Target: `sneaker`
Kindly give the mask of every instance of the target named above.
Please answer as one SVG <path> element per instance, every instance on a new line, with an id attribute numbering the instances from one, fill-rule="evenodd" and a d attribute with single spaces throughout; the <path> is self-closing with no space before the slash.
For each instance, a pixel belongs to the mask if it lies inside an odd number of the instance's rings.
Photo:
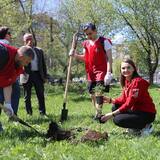
<path id="1" fill-rule="evenodd" d="M 139 129 L 134 129 L 128 128 L 126 131 L 126 133 L 134 135 L 140 135 L 141 134 L 141 130 Z"/>
<path id="2" fill-rule="evenodd" d="M 45 112 L 40 112 L 40 116 L 47 116 Z"/>
<path id="3" fill-rule="evenodd" d="M 0 121 L 0 132 L 2 132 L 4 130 Z"/>
<path id="4" fill-rule="evenodd" d="M 153 131 L 153 127 L 152 124 L 148 124 L 145 126 L 146 127 L 141 130 L 141 135 L 144 136 L 150 135 Z"/>

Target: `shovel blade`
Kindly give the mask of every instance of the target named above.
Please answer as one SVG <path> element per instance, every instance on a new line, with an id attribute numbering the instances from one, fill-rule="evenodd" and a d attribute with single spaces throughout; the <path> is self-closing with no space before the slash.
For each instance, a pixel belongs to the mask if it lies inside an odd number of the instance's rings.
<path id="1" fill-rule="evenodd" d="M 68 109 L 63 108 L 61 112 L 61 121 L 63 121 L 67 120 L 68 116 Z"/>

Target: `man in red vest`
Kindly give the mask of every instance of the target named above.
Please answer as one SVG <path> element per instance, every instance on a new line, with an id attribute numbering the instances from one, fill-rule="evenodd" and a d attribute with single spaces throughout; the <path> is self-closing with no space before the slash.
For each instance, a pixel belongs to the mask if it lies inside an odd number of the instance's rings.
<path id="1" fill-rule="evenodd" d="M 97 119 L 101 116 L 102 112 L 102 104 L 100 104 L 96 103 L 96 101 L 94 89 L 96 86 L 102 86 L 109 87 L 110 81 L 111 83 L 112 77 L 112 54 L 111 50 L 112 48 L 112 44 L 110 40 L 106 38 L 98 36 L 96 27 L 93 23 L 89 23 L 84 26 L 83 30 L 86 36 L 87 36 L 87 40 L 83 42 L 83 54 L 80 54 L 76 53 L 75 49 L 71 48 L 69 55 L 75 57 L 75 58 L 85 62 L 85 65 L 88 82 L 88 86 L 89 92 L 91 96 L 93 104 L 96 108 L 96 112 L 95 119 Z M 76 40 L 76 33 L 73 37 L 73 44 Z M 109 92 L 109 88 L 108 87 L 108 89 Z"/>
<path id="2" fill-rule="evenodd" d="M 31 47 L 27 46 L 23 46 L 18 49 L 9 45 L 0 43 L 0 62 L 1 63 L 3 62 L 3 65 L 0 64 L 1 67 L 0 70 L 0 88 L 3 88 L 3 94 L 5 102 L 4 106 L 5 108 L 4 110 L 6 114 L 10 117 L 14 114 L 13 110 L 11 106 L 11 99 L 12 89 L 12 85 L 16 80 L 18 76 L 22 73 L 23 73 L 23 66 L 24 66 L 28 65 L 31 61 L 33 57 L 33 51 Z M 5 64 L 3 60 L 2 62 L 1 60 L 4 59 L 5 56 Z"/>

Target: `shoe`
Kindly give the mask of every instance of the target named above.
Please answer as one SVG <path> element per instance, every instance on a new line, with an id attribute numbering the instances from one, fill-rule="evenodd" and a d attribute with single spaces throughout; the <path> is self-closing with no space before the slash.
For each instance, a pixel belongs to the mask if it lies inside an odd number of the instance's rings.
<path id="1" fill-rule="evenodd" d="M 1 122 L 0 123 L 0 132 L 3 132 L 4 129 L 3 128 Z"/>
<path id="2" fill-rule="evenodd" d="M 45 112 L 40 112 L 40 115 L 43 116 L 47 116 Z"/>
<path id="3" fill-rule="evenodd" d="M 15 122 L 14 118 L 13 117 L 9 117 L 8 120 L 8 122 Z"/>
<path id="4" fill-rule="evenodd" d="M 126 131 L 126 133 L 134 135 L 140 135 L 141 134 L 141 130 L 139 129 L 134 129 L 128 128 Z"/>
<path id="5" fill-rule="evenodd" d="M 27 115 L 33 116 L 32 115 L 32 111 L 27 111 Z"/>
<path id="6" fill-rule="evenodd" d="M 149 125 L 148 123 L 145 127 L 145 129 L 144 127 L 141 131 L 141 136 L 146 136 L 150 135 L 153 131 L 153 127 L 151 123 Z"/>

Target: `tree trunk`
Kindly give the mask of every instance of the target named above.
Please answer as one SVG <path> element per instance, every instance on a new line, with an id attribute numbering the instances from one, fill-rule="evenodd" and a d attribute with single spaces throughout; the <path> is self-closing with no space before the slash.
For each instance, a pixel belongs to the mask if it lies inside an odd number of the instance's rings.
<path id="1" fill-rule="evenodd" d="M 154 73 L 153 72 L 149 72 L 149 83 L 152 85 L 154 82 Z"/>

